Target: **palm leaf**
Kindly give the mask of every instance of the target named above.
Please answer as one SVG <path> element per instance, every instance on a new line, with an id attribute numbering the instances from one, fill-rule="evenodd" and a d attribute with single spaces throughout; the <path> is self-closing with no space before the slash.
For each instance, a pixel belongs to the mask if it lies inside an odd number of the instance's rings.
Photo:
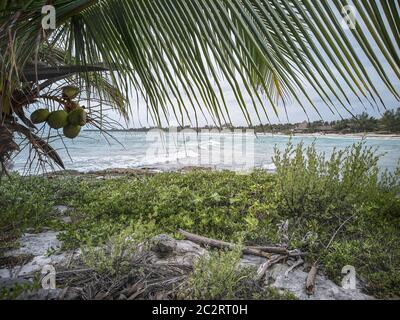
<path id="1" fill-rule="evenodd" d="M 26 65 L 39 56 L 40 46 L 48 45 L 50 56 L 51 48 L 59 48 L 67 53 L 64 57 L 64 65 L 88 66 L 102 63 L 107 69 L 116 71 L 109 74 L 111 83 L 125 93 L 126 100 L 133 91 L 144 97 L 150 114 L 155 122 L 160 124 L 163 118 L 168 118 L 170 109 L 181 125 L 188 117 L 198 123 L 198 112 L 211 115 L 213 121 L 220 124 L 230 122 L 232 107 L 227 104 L 220 81 L 224 79 L 230 86 L 240 109 L 248 123 L 252 122 L 251 109 L 255 110 L 258 120 L 273 113 L 277 114 L 280 102 L 285 106 L 293 98 L 305 111 L 308 104 L 318 112 L 325 106 L 334 112 L 343 109 L 350 112 L 353 99 L 378 107 L 386 105 L 379 89 L 380 84 L 373 81 L 365 64 L 366 58 L 378 75 L 381 82 L 396 99 L 400 99 L 398 88 L 392 79 L 400 80 L 399 51 L 399 3 L 394 1 L 376 0 L 333 0 L 329 2 L 317 0 L 159 0 L 105 0 L 101 1 L 77 0 L 55 0 L 58 28 L 50 34 L 44 34 L 40 26 L 42 1 L 34 0 L 22 5 L 9 0 L 4 3 L 0 15 L 0 56 L 2 60 L 1 79 L 10 79 L 22 73 Z M 358 12 L 356 29 L 344 31 L 340 20 L 343 7 L 351 4 Z M 90 86 L 100 85 L 95 81 L 88 81 L 88 75 L 80 74 Z M 311 90 L 321 99 L 324 105 L 316 105 Z M 355 43 L 360 47 L 362 55 L 354 47 Z"/>

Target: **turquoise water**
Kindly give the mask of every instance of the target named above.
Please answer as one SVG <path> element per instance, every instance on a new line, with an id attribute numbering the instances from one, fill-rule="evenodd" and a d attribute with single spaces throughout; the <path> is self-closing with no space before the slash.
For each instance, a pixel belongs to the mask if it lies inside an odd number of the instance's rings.
<path id="1" fill-rule="evenodd" d="M 272 136 L 262 135 L 256 137 L 252 134 L 212 133 L 203 133 L 198 135 L 192 132 L 176 134 L 114 132 L 113 135 L 117 142 L 109 138 L 105 139 L 99 132 L 83 132 L 79 138 L 72 141 L 64 141 L 68 147 L 70 159 L 61 141 L 55 141 L 52 145 L 61 154 L 67 169 L 78 170 L 84 172 L 109 168 L 133 168 L 148 167 L 161 170 L 172 170 L 187 166 L 205 166 L 217 169 L 227 169 L 238 170 L 255 168 L 262 168 L 273 171 L 274 167 L 271 160 L 275 146 L 282 151 L 290 140 L 290 136 Z M 400 138 L 386 137 L 370 137 L 365 139 L 366 146 L 378 147 L 378 152 L 383 154 L 379 163 L 380 167 L 392 171 L 396 168 L 400 155 Z M 315 142 L 318 151 L 325 152 L 328 156 L 335 149 L 343 149 L 361 140 L 361 137 L 347 136 L 322 136 L 316 137 L 302 136 L 291 138 L 294 144 L 304 142 L 305 146 Z M 14 159 L 14 169 L 23 172 L 28 152 L 26 148 L 21 154 Z"/>

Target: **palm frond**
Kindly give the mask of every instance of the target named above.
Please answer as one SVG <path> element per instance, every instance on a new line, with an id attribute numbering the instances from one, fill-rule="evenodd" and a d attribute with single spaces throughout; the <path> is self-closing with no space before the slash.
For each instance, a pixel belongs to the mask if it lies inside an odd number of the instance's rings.
<path id="1" fill-rule="evenodd" d="M 229 123 L 232 107 L 227 104 L 220 79 L 229 83 L 241 112 L 248 123 L 252 123 L 251 110 L 255 110 L 259 121 L 273 113 L 278 114 L 278 105 L 293 99 L 305 110 L 309 104 L 318 112 L 325 106 L 334 112 L 344 110 L 350 111 L 353 98 L 378 108 L 386 104 L 379 89 L 382 83 L 396 99 L 400 99 L 398 86 L 392 79 L 400 80 L 400 67 L 399 2 L 389 0 L 334 0 L 330 1 L 310 0 L 136 0 L 105 0 L 101 1 L 77 0 L 52 0 L 57 12 L 57 30 L 51 33 L 42 30 L 40 9 L 44 1 L 33 0 L 23 5 L 17 1 L 6 1 L 0 14 L 0 56 L 2 60 L 1 79 L 9 80 L 20 74 L 28 62 L 37 61 L 42 44 L 50 48 L 58 48 L 67 53 L 64 57 L 64 65 L 88 66 L 102 63 L 107 69 L 116 71 L 109 73 L 111 84 L 125 94 L 126 102 L 132 92 L 137 92 L 145 98 L 149 112 L 156 123 L 160 124 L 163 118 L 167 118 L 170 109 L 181 125 L 187 117 L 197 123 L 199 112 L 209 114 L 217 124 Z M 353 6 L 357 13 L 356 25 L 350 30 L 344 30 L 342 11 Z M 375 83 L 365 64 L 367 60 L 377 74 L 381 83 Z M 319 97 L 323 104 L 317 106 L 313 93 Z M 92 87 L 100 84 L 95 81 L 85 81 Z"/>

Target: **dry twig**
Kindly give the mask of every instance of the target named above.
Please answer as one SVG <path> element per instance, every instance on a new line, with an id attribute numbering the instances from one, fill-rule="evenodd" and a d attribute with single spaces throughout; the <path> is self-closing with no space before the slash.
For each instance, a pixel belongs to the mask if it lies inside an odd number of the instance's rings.
<path id="1" fill-rule="evenodd" d="M 256 280 L 259 281 L 261 281 L 264 277 L 268 269 L 275 264 L 287 258 L 286 256 L 278 255 L 268 260 L 260 266 L 257 272 Z"/>
<path id="2" fill-rule="evenodd" d="M 304 260 L 300 258 L 292 265 L 292 266 L 287 269 L 285 273 L 285 277 L 287 278 L 290 272 L 304 263 Z"/>

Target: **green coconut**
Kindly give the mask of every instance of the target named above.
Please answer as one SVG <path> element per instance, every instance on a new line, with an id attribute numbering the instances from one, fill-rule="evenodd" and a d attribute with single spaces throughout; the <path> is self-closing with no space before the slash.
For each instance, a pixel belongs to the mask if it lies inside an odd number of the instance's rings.
<path id="1" fill-rule="evenodd" d="M 47 122 L 51 128 L 55 129 L 59 129 L 65 127 L 68 123 L 68 114 L 67 112 L 63 110 L 58 110 L 60 111 L 55 111 L 50 114 L 47 120 Z"/>
<path id="2" fill-rule="evenodd" d="M 64 88 L 63 86 L 62 93 L 63 97 L 67 99 L 75 99 L 78 95 L 80 91 L 81 90 L 77 87 L 73 86 L 65 86 Z"/>
<path id="3" fill-rule="evenodd" d="M 78 125 L 67 124 L 63 129 L 63 133 L 65 137 L 72 139 L 76 138 L 79 134 L 81 130 L 81 127 Z"/>
<path id="4" fill-rule="evenodd" d="M 37 124 L 45 122 L 48 118 L 50 114 L 49 110 L 45 109 L 38 109 L 32 113 L 30 118 L 32 122 L 32 123 Z"/>
<path id="5" fill-rule="evenodd" d="M 83 126 L 86 124 L 87 120 L 87 114 L 85 110 L 83 108 L 79 107 L 70 112 L 68 115 L 68 122 L 73 125 L 78 125 Z"/>

